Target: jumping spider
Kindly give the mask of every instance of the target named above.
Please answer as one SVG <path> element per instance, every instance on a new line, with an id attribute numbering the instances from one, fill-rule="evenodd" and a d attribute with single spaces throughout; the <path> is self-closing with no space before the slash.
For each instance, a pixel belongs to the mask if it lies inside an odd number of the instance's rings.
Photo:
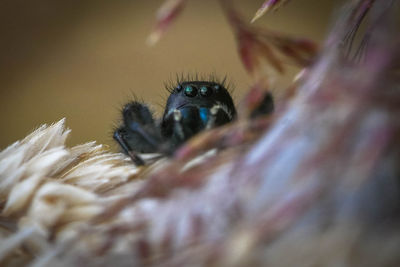
<path id="1" fill-rule="evenodd" d="M 236 118 L 236 109 L 229 91 L 225 87 L 224 82 L 220 83 L 212 81 L 181 81 L 170 92 L 162 118 L 158 120 L 154 119 L 152 113 L 147 105 L 137 101 L 133 101 L 125 105 L 122 111 L 123 122 L 121 126 L 115 130 L 113 137 L 121 147 L 124 152 L 130 156 L 133 162 L 137 165 L 144 165 L 144 160 L 137 153 L 159 153 L 169 155 L 173 153 L 178 147 L 191 137 L 203 130 L 223 125 L 230 122 Z M 272 97 L 267 100 L 268 112 L 272 111 Z"/>

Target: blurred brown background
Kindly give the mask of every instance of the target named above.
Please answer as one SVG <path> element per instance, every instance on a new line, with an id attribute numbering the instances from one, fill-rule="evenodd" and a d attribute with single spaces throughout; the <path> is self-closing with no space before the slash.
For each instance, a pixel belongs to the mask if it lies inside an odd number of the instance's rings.
<path id="1" fill-rule="evenodd" d="M 146 38 L 153 26 L 155 13 L 162 1 L 106 0 L 58 0 L 38 0 L 34 1 L 4 0 L 0 2 L 0 149 L 23 137 L 42 123 L 52 123 L 66 116 L 67 126 L 73 130 L 68 141 L 69 145 L 95 140 L 100 143 L 113 144 L 111 136 L 113 126 L 118 122 L 120 107 L 134 94 L 151 103 L 156 111 L 160 112 L 166 96 L 163 83 L 174 78 L 176 73 L 216 73 L 220 76 L 226 75 L 235 86 L 234 96 L 237 101 L 242 97 L 250 81 L 237 56 L 234 38 L 217 2 L 212 0 L 188 1 L 186 8 L 165 37 L 154 47 L 148 47 L 145 43 Z M 330 24 L 333 12 L 339 7 L 342 1 L 326 0 L 293 0 L 278 12 L 263 17 L 255 24 L 321 41 Z M 237 1 L 236 5 L 249 21 L 263 0 Z"/>

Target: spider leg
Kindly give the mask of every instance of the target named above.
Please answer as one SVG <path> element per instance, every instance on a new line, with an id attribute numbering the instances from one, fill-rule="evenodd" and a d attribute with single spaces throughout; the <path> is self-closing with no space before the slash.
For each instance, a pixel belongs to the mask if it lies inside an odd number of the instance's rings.
<path id="1" fill-rule="evenodd" d="M 233 119 L 232 115 L 227 112 L 226 108 L 219 104 L 215 104 L 211 109 L 204 108 L 200 108 L 199 111 L 200 116 L 204 122 L 205 126 L 205 129 L 210 129 L 217 126 L 220 126 L 229 122 L 233 120 Z"/>
<path id="2" fill-rule="evenodd" d="M 164 139 L 168 141 L 164 143 L 164 152 L 168 154 L 172 154 L 175 150 L 178 147 L 191 137 L 201 130 L 204 126 L 198 121 L 201 121 L 199 113 L 198 108 L 193 106 L 190 106 L 179 109 L 175 109 L 168 113 L 165 117 L 161 124 L 162 132 Z"/>
<path id="3" fill-rule="evenodd" d="M 124 106 L 123 113 L 123 119 L 126 133 L 128 137 L 128 142 L 134 151 L 138 152 L 145 153 L 151 153 L 158 152 L 159 146 L 162 142 L 162 140 L 151 111 L 145 104 L 138 102 L 134 101 Z"/>
<path id="4" fill-rule="evenodd" d="M 144 165 L 144 160 L 137 153 L 152 153 L 159 152 L 162 138 L 153 118 L 152 112 L 150 110 L 145 104 L 135 101 L 133 101 L 124 106 L 122 111 L 123 123 L 114 133 L 113 137 L 119 144 L 124 152 L 131 157 L 132 161 L 137 165 Z"/>
<path id="5" fill-rule="evenodd" d="M 256 118 L 260 116 L 267 115 L 273 112 L 274 108 L 274 104 L 272 95 L 268 92 L 266 92 L 263 98 L 257 107 L 251 112 L 250 117 L 251 119 Z"/>
<path id="6" fill-rule="evenodd" d="M 130 122 L 130 124 L 126 126 L 133 132 L 136 133 L 141 137 L 152 147 L 156 150 L 159 144 L 159 143 L 156 139 L 148 133 L 146 131 L 139 123 L 135 122 Z"/>
<path id="7" fill-rule="evenodd" d="M 178 110 L 174 110 L 173 113 L 174 127 L 174 131 L 177 135 L 178 139 L 181 143 L 187 140 L 194 135 L 200 131 L 204 128 L 201 117 L 200 116 L 198 107 L 189 106 L 191 107 L 186 107 Z"/>
<path id="8" fill-rule="evenodd" d="M 175 109 L 172 114 L 174 125 L 174 131 L 179 141 L 183 142 L 185 139 L 185 131 L 182 124 L 182 114 L 180 110 Z"/>
<path id="9" fill-rule="evenodd" d="M 172 135 L 168 138 L 169 142 L 169 146 L 168 153 L 172 154 L 174 150 L 178 147 L 193 135 L 192 129 L 185 120 L 185 116 L 186 112 L 182 112 L 181 110 L 175 109 L 171 114 L 170 118 L 167 119 L 172 120 Z"/>
<path id="10" fill-rule="evenodd" d="M 205 130 L 206 129 L 210 129 L 214 127 L 215 127 L 217 119 L 218 112 L 222 111 L 221 110 L 221 107 L 218 105 L 214 105 L 210 110 L 210 115 L 206 124 Z M 202 112 L 202 110 L 199 111 Z"/>
<path id="11" fill-rule="evenodd" d="M 126 140 L 124 133 L 124 130 L 120 128 L 115 131 L 113 137 L 118 143 L 126 154 L 129 155 L 133 162 L 138 166 L 140 166 L 145 164 L 143 159 L 138 155 L 134 152 Z"/>

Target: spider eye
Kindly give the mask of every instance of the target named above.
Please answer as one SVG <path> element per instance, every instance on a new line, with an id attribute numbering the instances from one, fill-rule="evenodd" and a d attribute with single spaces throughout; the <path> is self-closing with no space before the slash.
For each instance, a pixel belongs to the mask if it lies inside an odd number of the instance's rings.
<path id="1" fill-rule="evenodd" d="M 200 94 L 205 97 L 207 97 L 211 95 L 212 94 L 212 90 L 205 86 L 202 86 L 200 89 Z"/>
<path id="2" fill-rule="evenodd" d="M 197 89 L 191 86 L 186 86 L 184 90 L 185 95 L 189 97 L 193 97 L 196 96 L 197 92 Z"/>
<path id="3" fill-rule="evenodd" d="M 182 90 L 182 87 L 179 83 L 176 87 L 176 91 L 179 92 Z"/>
<path id="4" fill-rule="evenodd" d="M 213 86 L 216 92 L 218 92 L 220 89 L 220 85 L 215 85 Z"/>

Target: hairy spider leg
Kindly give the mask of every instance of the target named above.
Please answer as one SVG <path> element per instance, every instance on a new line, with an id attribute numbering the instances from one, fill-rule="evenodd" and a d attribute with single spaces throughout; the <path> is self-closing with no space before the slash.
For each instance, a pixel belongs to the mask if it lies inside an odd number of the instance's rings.
<path id="1" fill-rule="evenodd" d="M 179 137 L 179 141 L 182 143 L 187 140 L 194 135 L 204 129 L 204 123 L 200 115 L 199 108 L 194 106 L 188 106 L 178 110 L 174 110 L 173 117 L 174 115 L 174 128 Z"/>
<path id="2" fill-rule="evenodd" d="M 160 143 L 146 131 L 145 131 L 139 123 L 135 122 L 131 122 L 128 126 L 131 131 L 138 134 L 149 144 L 156 150 Z"/>
<path id="3" fill-rule="evenodd" d="M 135 101 L 131 102 L 124 106 L 123 112 L 124 128 L 126 136 L 125 141 L 134 151 L 144 153 L 151 153 L 158 152 L 160 145 L 162 142 L 162 138 L 159 131 L 157 127 L 151 111 L 145 104 Z"/>
<path id="4" fill-rule="evenodd" d="M 127 155 L 129 155 L 133 162 L 138 166 L 144 165 L 145 163 L 143 159 L 132 150 L 132 149 L 126 141 L 124 135 L 124 130 L 120 129 L 117 129 L 114 133 L 113 137 L 118 143 Z"/>
<path id="5" fill-rule="evenodd" d="M 210 129 L 219 126 L 221 126 L 227 123 L 232 121 L 235 118 L 227 107 L 218 103 L 217 103 L 209 109 L 207 108 L 200 108 L 199 111 L 200 116 L 205 126 L 204 128 L 206 129 Z"/>
<path id="6" fill-rule="evenodd" d="M 165 140 L 164 152 L 168 154 L 172 154 L 174 150 L 178 147 L 191 137 L 204 128 L 204 126 L 200 117 L 198 107 L 190 106 L 179 109 L 175 109 L 166 115 L 163 121 L 164 129 L 163 136 Z"/>
<path id="7" fill-rule="evenodd" d="M 263 98 L 257 107 L 251 112 L 250 117 L 251 118 L 257 118 L 257 117 L 266 115 L 271 114 L 274 110 L 274 104 L 272 95 L 268 92 L 266 92 Z"/>
<path id="8" fill-rule="evenodd" d="M 173 112 L 172 117 L 173 115 L 174 129 L 176 134 L 177 132 L 177 136 L 179 139 L 179 141 L 184 141 L 185 139 L 185 135 L 182 123 L 182 114 L 180 110 L 175 109 Z"/>
<path id="9" fill-rule="evenodd" d="M 214 105 L 211 109 L 206 109 L 200 108 L 200 113 L 201 117 L 206 117 L 205 123 L 205 129 L 210 129 L 214 127 L 223 125 L 231 120 L 226 112 L 222 106 L 217 104 L 218 105 Z M 208 114 L 206 115 L 203 114 Z"/>

